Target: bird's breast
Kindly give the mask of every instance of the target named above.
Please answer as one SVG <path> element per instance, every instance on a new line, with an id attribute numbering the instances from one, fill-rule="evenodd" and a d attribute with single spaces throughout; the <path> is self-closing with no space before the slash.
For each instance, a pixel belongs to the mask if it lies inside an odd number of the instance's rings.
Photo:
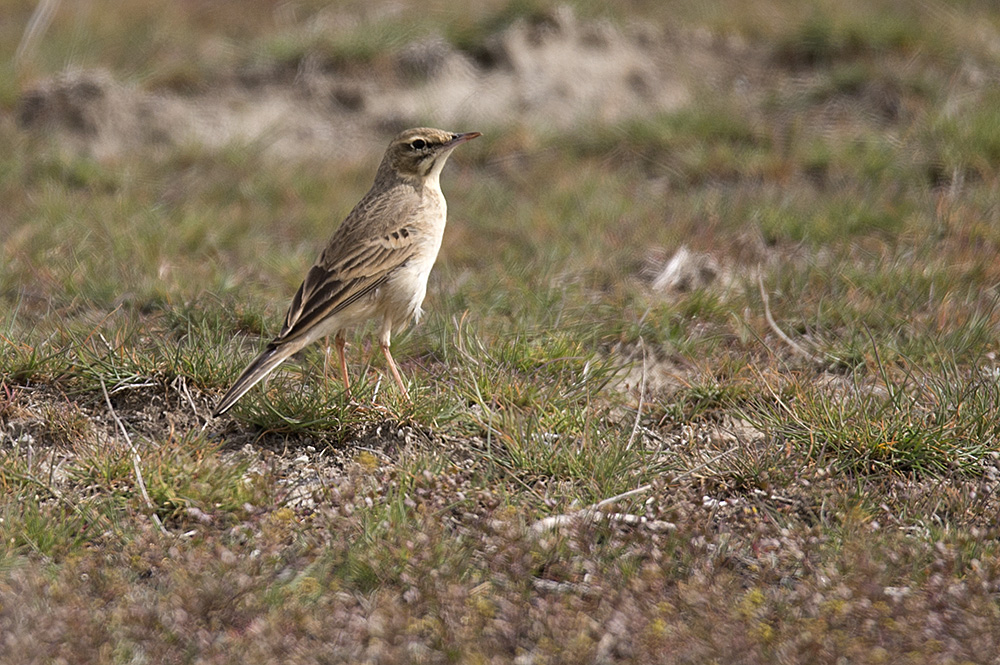
<path id="1" fill-rule="evenodd" d="M 379 294 L 381 308 L 387 320 L 391 320 L 393 328 L 420 317 L 420 308 L 426 294 L 427 281 L 440 249 L 446 222 L 446 203 L 439 190 L 426 192 L 420 213 L 416 215 L 411 225 L 413 246 L 412 255 L 406 262 L 394 271 Z"/>

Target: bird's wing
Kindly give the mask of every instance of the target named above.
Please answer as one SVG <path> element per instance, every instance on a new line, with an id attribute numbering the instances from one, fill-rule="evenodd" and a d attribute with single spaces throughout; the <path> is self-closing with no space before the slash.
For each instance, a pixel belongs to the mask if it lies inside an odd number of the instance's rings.
<path id="1" fill-rule="evenodd" d="M 409 196 L 404 192 L 388 191 L 377 197 L 367 196 L 355 208 L 338 229 L 328 246 L 308 273 L 293 299 L 281 332 L 274 342 L 281 345 L 306 333 L 323 320 L 344 310 L 382 285 L 394 270 L 406 263 L 414 254 L 420 231 L 415 219 L 420 213 L 420 201 L 410 189 Z"/>

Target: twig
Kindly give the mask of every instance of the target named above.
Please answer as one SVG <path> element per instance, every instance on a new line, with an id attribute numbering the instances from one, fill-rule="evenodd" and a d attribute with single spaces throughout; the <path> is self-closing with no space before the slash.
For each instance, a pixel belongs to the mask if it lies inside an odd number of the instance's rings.
<path id="1" fill-rule="evenodd" d="M 611 505 L 631 496 L 643 493 L 653 488 L 651 483 L 602 500 L 592 505 L 589 509 L 598 510 L 606 506 Z"/>
<path id="2" fill-rule="evenodd" d="M 117 424 L 125 439 L 131 451 L 134 470 L 141 494 L 150 512 L 152 518 L 163 535 L 169 535 L 155 511 L 155 508 L 148 494 L 140 466 L 141 460 L 137 449 L 134 444 L 123 423 L 115 411 L 111 402 L 110 397 L 105 385 L 103 378 L 101 378 L 101 384 L 106 403 L 113 418 Z"/>
<path id="3" fill-rule="evenodd" d="M 157 382 L 152 381 L 148 381 L 143 383 L 124 383 L 118 385 L 111 390 L 109 394 L 113 395 L 123 391 L 158 386 Z"/>
<path id="4" fill-rule="evenodd" d="M 649 483 L 644 485 L 605 499 L 572 513 L 563 514 L 552 516 L 536 521 L 530 528 L 532 534 L 539 535 L 579 520 L 597 521 L 603 519 L 645 525 L 655 530 L 668 530 L 674 527 L 670 523 L 658 520 L 649 522 L 646 517 L 620 513 L 609 514 L 601 512 L 601 508 L 611 505 L 629 497 L 647 492 L 653 488 L 653 484 Z M 679 480 L 736 451 L 738 447 L 734 446 L 707 461 L 676 476 L 673 480 Z"/>
<path id="5" fill-rule="evenodd" d="M 561 582 L 553 580 L 538 578 L 532 578 L 532 584 L 535 589 L 542 592 L 559 593 L 569 593 L 586 596 L 595 594 L 595 590 L 592 585 L 585 583 Z"/>
<path id="6" fill-rule="evenodd" d="M 541 534 L 572 523 L 584 518 L 592 522 L 603 520 L 637 526 L 644 526 L 652 531 L 661 532 L 675 530 L 677 525 L 663 520 L 650 520 L 644 516 L 625 513 L 606 513 L 594 510 L 585 509 L 575 513 L 565 514 L 544 518 L 532 526 L 533 533 Z"/>
<path id="7" fill-rule="evenodd" d="M 640 347 L 642 350 L 642 369 L 640 385 L 639 398 L 635 422 L 629 438 L 626 444 L 625 450 L 629 452 L 640 428 L 640 423 L 645 393 L 647 376 L 646 359 L 646 352 L 641 336 L 639 339 Z"/>
<path id="8" fill-rule="evenodd" d="M 469 313 L 468 310 L 465 310 L 460 320 L 453 315 L 452 320 L 456 330 L 456 342 L 455 347 L 460 355 L 477 367 L 481 365 L 478 359 L 469 352 L 465 347 L 465 341 L 462 332 L 465 325 L 465 321 Z"/>
<path id="9" fill-rule="evenodd" d="M 59 5 L 59 0 L 40 0 L 27 24 L 24 32 L 16 50 L 14 58 L 15 65 L 19 65 L 24 58 L 33 50 L 36 43 L 47 29 Z"/>
<path id="10" fill-rule="evenodd" d="M 178 376 L 173 383 L 177 384 L 173 387 L 184 397 L 185 397 L 193 412 L 196 418 L 200 418 L 194 401 L 186 384 L 186 378 L 183 376 Z"/>
<path id="11" fill-rule="evenodd" d="M 811 353 L 796 342 L 783 331 L 780 328 L 772 316 L 769 305 L 769 299 L 764 286 L 762 276 L 758 273 L 758 283 L 764 309 L 765 318 L 768 324 L 778 337 L 788 345 L 793 351 L 815 363 L 823 363 L 824 359 Z"/>

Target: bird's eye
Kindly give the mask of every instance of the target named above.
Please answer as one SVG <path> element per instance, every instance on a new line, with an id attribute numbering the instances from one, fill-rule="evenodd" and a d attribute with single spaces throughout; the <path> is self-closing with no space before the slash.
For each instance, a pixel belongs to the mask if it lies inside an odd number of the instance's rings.
<path id="1" fill-rule="evenodd" d="M 421 150 L 425 148 L 427 144 L 423 139 L 418 139 L 412 141 L 410 145 L 413 150 Z"/>

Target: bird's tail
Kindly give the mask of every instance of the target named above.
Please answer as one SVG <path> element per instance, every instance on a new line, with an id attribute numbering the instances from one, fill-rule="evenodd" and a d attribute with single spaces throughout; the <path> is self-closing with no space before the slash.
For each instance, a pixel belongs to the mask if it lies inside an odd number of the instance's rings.
<path id="1" fill-rule="evenodd" d="M 213 413 L 213 417 L 217 417 L 223 414 L 228 410 L 255 385 L 267 376 L 285 360 L 299 350 L 302 345 L 290 344 L 282 344 L 276 345 L 272 343 L 246 368 L 219 402 Z"/>

